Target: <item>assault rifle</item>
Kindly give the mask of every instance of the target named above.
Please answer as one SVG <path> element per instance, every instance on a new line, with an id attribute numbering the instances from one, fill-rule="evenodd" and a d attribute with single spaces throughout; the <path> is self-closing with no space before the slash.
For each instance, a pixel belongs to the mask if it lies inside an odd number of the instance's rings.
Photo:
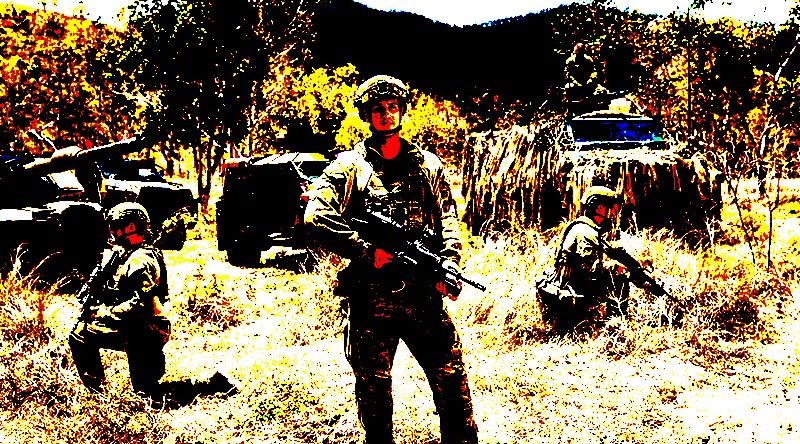
<path id="1" fill-rule="evenodd" d="M 122 257 L 117 249 L 111 249 L 111 255 L 108 261 L 102 262 L 97 265 L 83 284 L 76 295 L 81 307 L 81 313 L 78 321 L 87 319 L 91 308 L 99 303 L 98 296 L 100 291 L 100 287 L 110 276 L 120 264 Z"/>
<path id="2" fill-rule="evenodd" d="M 683 303 L 672 295 L 664 288 L 662 284 L 645 271 L 644 267 L 638 261 L 622 248 L 609 245 L 606 241 L 601 239 L 604 250 L 608 257 L 620 263 L 629 271 L 631 278 L 631 282 L 640 287 L 644 287 L 654 295 L 658 297 L 665 296 L 672 300 L 683 308 Z"/>
<path id="3" fill-rule="evenodd" d="M 350 218 L 352 227 L 362 235 L 368 241 L 384 249 L 409 267 L 431 270 L 435 275 L 442 276 L 443 282 L 451 294 L 458 294 L 461 289 L 461 284 L 464 283 L 482 291 L 486 290 L 485 286 L 469 279 L 459 273 L 442 266 L 446 259 L 433 251 L 425 244 L 434 238 L 433 234 L 429 232 L 420 237 L 410 233 L 407 228 L 380 212 L 368 209 L 362 218 Z"/>

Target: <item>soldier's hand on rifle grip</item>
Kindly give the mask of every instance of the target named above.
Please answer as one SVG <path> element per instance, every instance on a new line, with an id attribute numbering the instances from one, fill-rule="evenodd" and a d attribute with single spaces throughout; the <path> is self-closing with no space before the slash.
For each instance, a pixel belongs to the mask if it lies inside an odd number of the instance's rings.
<path id="1" fill-rule="evenodd" d="M 436 283 L 435 288 L 439 293 L 453 301 L 456 301 L 462 289 L 462 283 L 454 276 L 447 274 L 444 276 L 443 280 Z M 461 271 L 455 262 L 447 260 L 442 263 L 442 268 L 445 270 L 451 271 L 457 275 Z"/>
<path id="2" fill-rule="evenodd" d="M 377 269 L 381 269 L 386 265 L 392 262 L 394 255 L 380 248 L 375 247 L 373 254 L 373 267 Z"/>

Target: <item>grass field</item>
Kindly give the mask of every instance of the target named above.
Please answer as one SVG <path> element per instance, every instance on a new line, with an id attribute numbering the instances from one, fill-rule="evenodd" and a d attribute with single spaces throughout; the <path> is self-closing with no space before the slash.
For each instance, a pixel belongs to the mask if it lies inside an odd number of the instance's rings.
<path id="1" fill-rule="evenodd" d="M 800 318 L 796 301 L 800 255 L 800 185 L 790 182 L 774 212 L 770 270 L 765 255 L 769 238 L 767 201 L 758 197 L 749 183 L 737 192 L 745 221 L 753 226 L 755 265 L 730 196 L 713 246 L 689 250 L 667 232 L 642 232 L 625 239 L 630 253 L 646 262 L 671 293 L 688 307 L 679 325 L 660 326 L 661 315 L 675 315 L 676 304 L 633 289 L 630 316 L 616 319 L 584 336 L 559 338 L 540 334 L 539 306 L 531 283 L 552 255 L 556 231 L 545 233 L 522 230 L 489 242 L 464 235 L 466 273 L 490 286 L 484 294 L 467 288 L 457 302 L 447 302 L 461 335 L 482 443 L 800 443 Z M 354 443 L 363 438 L 356 414 L 352 373 L 342 354 L 340 306 L 328 285 L 339 264 L 325 255 L 313 269 L 303 269 L 294 258 L 267 252 L 259 269 L 231 267 L 216 247 L 213 226 L 201 225 L 181 252 L 167 252 L 170 290 L 169 314 L 175 329 L 167 347 L 167 380 L 205 379 L 218 370 L 238 380 L 240 391 L 232 396 L 209 396 L 179 408 L 154 408 L 131 393 L 124 355 L 113 351 L 104 355 L 108 368 L 104 395 L 91 395 L 80 385 L 65 342 L 79 307 L 71 296 L 33 291 L 24 279 L 6 275 L 0 291 L 0 441 L 12 443 L 114 443 Z M 398 443 L 438 443 L 438 420 L 424 374 L 401 344 L 394 367 L 395 436 Z"/>

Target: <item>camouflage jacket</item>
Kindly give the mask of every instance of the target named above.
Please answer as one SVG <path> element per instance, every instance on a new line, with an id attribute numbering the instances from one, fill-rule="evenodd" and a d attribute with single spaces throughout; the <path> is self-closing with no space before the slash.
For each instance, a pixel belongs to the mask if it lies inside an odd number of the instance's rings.
<path id="1" fill-rule="evenodd" d="M 312 184 L 304 219 L 305 223 L 323 246 L 344 257 L 352 259 L 365 258 L 370 247 L 348 223 L 348 218 L 358 216 L 360 211 L 376 206 L 413 232 L 417 230 L 431 230 L 440 237 L 439 253 L 458 264 L 460 257 L 460 244 L 458 240 L 458 221 L 450 184 L 446 181 L 441 160 L 433 153 L 425 151 L 401 138 L 401 152 L 391 160 L 384 159 L 376 149 L 370 147 L 371 139 L 357 143 L 352 150 L 341 153 Z"/>
<path id="2" fill-rule="evenodd" d="M 573 54 L 566 60 L 565 67 L 566 84 L 568 88 L 580 88 L 593 89 L 599 81 L 597 67 L 595 61 L 588 55 L 577 56 Z"/>
<path id="3" fill-rule="evenodd" d="M 559 252 L 564 282 L 570 286 L 578 295 L 595 299 L 609 295 L 611 273 L 604 265 L 605 254 L 599 237 L 604 234 L 598 225 L 588 217 L 582 216 L 569 224 L 564 234 L 562 245 Z"/>
<path id="4" fill-rule="evenodd" d="M 166 299 L 168 291 L 166 269 L 162 252 L 153 246 L 146 244 L 137 248 L 127 249 L 118 246 L 114 247 L 121 256 L 119 265 L 105 284 L 99 301 L 110 308 L 111 314 L 110 319 L 98 319 L 98 321 L 117 322 L 152 316 L 154 312 L 154 298 L 158 298 L 158 304 Z M 110 253 L 104 256 L 104 261 L 109 261 Z"/>

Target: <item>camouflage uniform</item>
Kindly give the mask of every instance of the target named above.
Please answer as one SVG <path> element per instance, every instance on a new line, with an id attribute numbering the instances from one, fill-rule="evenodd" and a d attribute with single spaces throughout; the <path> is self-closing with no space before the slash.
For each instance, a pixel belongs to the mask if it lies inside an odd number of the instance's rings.
<path id="1" fill-rule="evenodd" d="M 592 110 L 595 105 L 589 100 L 596 94 L 600 93 L 605 90 L 600 83 L 598 68 L 596 62 L 588 55 L 584 53 L 574 53 L 566 60 L 565 67 L 566 82 L 564 92 L 569 114 L 572 115 L 581 114 Z"/>
<path id="2" fill-rule="evenodd" d="M 565 230 L 556 265 L 562 287 L 568 289 L 567 293 L 562 293 L 561 298 L 543 300 L 549 321 L 556 323 L 555 330 L 562 331 L 571 330 L 583 322 L 593 320 L 597 317 L 603 317 L 608 311 L 615 312 L 625 311 L 623 294 L 627 291 L 627 285 L 621 276 L 615 276 L 604 264 L 605 253 L 603 245 L 599 240 L 608 232 L 586 216 L 580 216 L 569 224 Z"/>
<path id="3" fill-rule="evenodd" d="M 585 97 L 593 94 L 599 83 L 597 68 L 595 61 L 588 54 L 573 54 L 566 60 L 565 67 L 566 81 L 567 89 L 572 90 L 575 97 Z"/>
<path id="4" fill-rule="evenodd" d="M 70 335 L 69 342 L 73 358 L 82 381 L 90 389 L 98 392 L 105 376 L 100 356 L 100 349 L 112 349 L 127 352 L 131 382 L 135 391 L 150 395 L 156 394 L 158 382 L 165 372 L 165 359 L 163 348 L 169 336 L 169 321 L 163 316 L 154 314 L 154 304 L 163 302 L 167 296 L 166 268 L 161 251 L 147 243 L 128 249 L 118 246 L 114 247 L 121 255 L 120 266 L 111 273 L 111 277 L 103 286 L 98 302 L 110 308 L 110 315 L 94 317 L 79 321 Z M 107 254 L 103 261 L 108 261 L 111 254 Z"/>
<path id="5" fill-rule="evenodd" d="M 349 327 L 345 334 L 346 351 L 356 377 L 356 395 L 360 417 L 369 443 L 392 443 L 392 409 L 391 372 L 393 360 L 400 338 L 406 344 L 425 372 L 432 390 L 440 422 L 443 443 L 477 443 L 477 429 L 473 419 L 472 403 L 463 362 L 460 340 L 440 294 L 434 288 L 436 278 L 424 275 L 424 270 L 415 270 L 413 274 L 397 260 L 379 269 L 373 267 L 370 246 L 347 224 L 347 217 L 358 216 L 360 211 L 377 206 L 385 213 L 414 232 L 430 229 L 439 234 L 439 253 L 457 263 L 460 258 L 460 245 L 456 237 L 458 222 L 449 184 L 445 180 L 441 161 L 434 155 L 403 140 L 400 155 L 387 161 L 371 146 L 374 141 L 368 139 L 338 157 L 314 183 L 305 215 L 305 222 L 322 244 L 341 256 L 352 259 L 349 266 L 340 273 L 337 292 L 349 299 Z"/>

